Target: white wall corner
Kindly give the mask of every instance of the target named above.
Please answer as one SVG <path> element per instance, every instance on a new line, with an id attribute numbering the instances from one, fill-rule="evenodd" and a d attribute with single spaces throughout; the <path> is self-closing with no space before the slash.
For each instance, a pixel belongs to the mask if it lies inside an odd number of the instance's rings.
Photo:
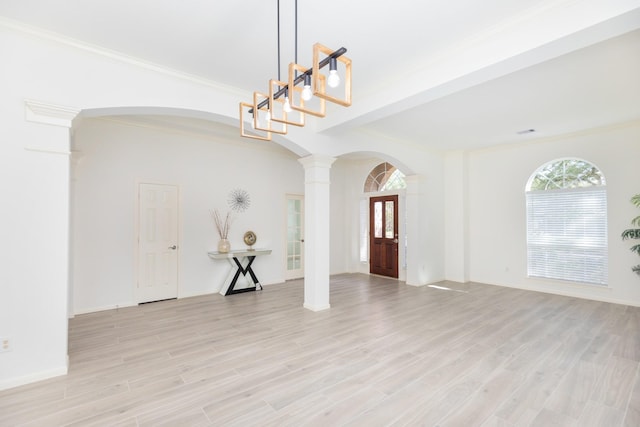
<path id="1" fill-rule="evenodd" d="M 71 128 L 73 120 L 79 113 L 81 110 L 77 108 L 62 106 L 34 100 L 24 99 L 25 111 L 25 119 L 30 122 L 53 125 Z"/>

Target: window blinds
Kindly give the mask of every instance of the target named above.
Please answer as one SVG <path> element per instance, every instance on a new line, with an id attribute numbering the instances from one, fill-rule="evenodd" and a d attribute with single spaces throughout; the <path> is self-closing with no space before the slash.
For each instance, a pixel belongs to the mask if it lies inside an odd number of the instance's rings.
<path id="1" fill-rule="evenodd" d="M 526 193 L 527 215 L 527 232 L 528 276 L 539 277 L 602 285 L 607 285 L 607 212 L 606 187 L 590 187 L 585 189 L 531 191 Z"/>

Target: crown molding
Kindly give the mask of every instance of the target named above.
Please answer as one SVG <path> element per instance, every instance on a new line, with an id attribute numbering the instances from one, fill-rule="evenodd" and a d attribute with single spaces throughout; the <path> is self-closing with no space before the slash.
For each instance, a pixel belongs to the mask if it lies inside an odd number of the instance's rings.
<path id="1" fill-rule="evenodd" d="M 246 95 L 247 91 L 231 86 L 222 84 L 205 78 L 166 67 L 112 50 L 49 31 L 0 16 L 0 27 L 4 27 L 14 31 L 55 42 L 104 57 L 120 62 L 183 80 L 229 93 L 235 96 L 242 96 Z"/>

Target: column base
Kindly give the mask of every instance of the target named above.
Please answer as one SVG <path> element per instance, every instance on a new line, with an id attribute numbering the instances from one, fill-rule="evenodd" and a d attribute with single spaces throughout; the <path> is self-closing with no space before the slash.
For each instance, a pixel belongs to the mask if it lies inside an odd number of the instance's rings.
<path id="1" fill-rule="evenodd" d="M 310 304 L 304 303 L 303 306 L 306 309 L 316 312 L 325 310 L 330 309 L 330 304 L 327 304 L 323 306 L 314 306 Z"/>

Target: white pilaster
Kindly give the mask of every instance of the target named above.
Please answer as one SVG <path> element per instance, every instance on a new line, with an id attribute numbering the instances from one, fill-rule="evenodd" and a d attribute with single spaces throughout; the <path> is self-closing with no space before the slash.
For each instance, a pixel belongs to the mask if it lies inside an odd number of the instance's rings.
<path id="1" fill-rule="evenodd" d="M 407 259 L 406 284 L 416 286 L 425 285 L 427 282 L 425 270 L 426 266 L 425 260 L 426 254 L 424 238 L 423 224 L 421 200 L 423 198 L 421 186 L 421 176 L 417 175 L 405 176 L 405 181 L 407 185 L 406 192 L 406 224 L 407 246 Z"/>
<path id="2" fill-rule="evenodd" d="M 16 385 L 67 373 L 67 345 L 70 296 L 69 266 L 70 260 L 70 127 L 80 110 L 33 100 L 24 100 L 25 121 L 17 135 L 26 153 L 22 158 L 25 170 L 39 173 L 25 173 L 20 182 L 20 190 L 28 195 L 29 209 L 21 219 L 29 226 L 29 233 L 21 237 L 21 247 L 28 248 L 29 253 L 24 254 L 21 261 L 24 273 L 15 281 L 35 296 L 30 301 L 24 318 L 16 317 L 16 334 L 23 347 L 14 349 L 18 360 L 14 372 L 27 371 L 27 375 L 18 374 L 9 385 Z M 46 256 L 32 256 L 36 247 L 38 253 Z M 28 315 L 30 310 L 37 312 L 38 316 Z M 28 356 L 19 357 L 22 351 Z"/>
<path id="3" fill-rule="evenodd" d="M 468 169 L 468 154 L 463 151 L 451 151 L 446 154 L 445 163 L 445 195 L 444 199 L 445 217 L 445 257 L 445 279 L 464 283 L 469 281 L 468 254 L 468 204 L 467 200 L 468 182 L 466 174 Z"/>
<path id="4" fill-rule="evenodd" d="M 305 253 L 304 268 L 305 272 L 304 285 L 304 307 L 313 311 L 325 310 L 330 308 L 329 298 L 330 290 L 329 284 L 330 268 L 330 242 L 329 238 L 330 226 L 330 169 L 332 164 L 336 159 L 328 156 L 315 154 L 299 160 L 305 168 Z"/>

